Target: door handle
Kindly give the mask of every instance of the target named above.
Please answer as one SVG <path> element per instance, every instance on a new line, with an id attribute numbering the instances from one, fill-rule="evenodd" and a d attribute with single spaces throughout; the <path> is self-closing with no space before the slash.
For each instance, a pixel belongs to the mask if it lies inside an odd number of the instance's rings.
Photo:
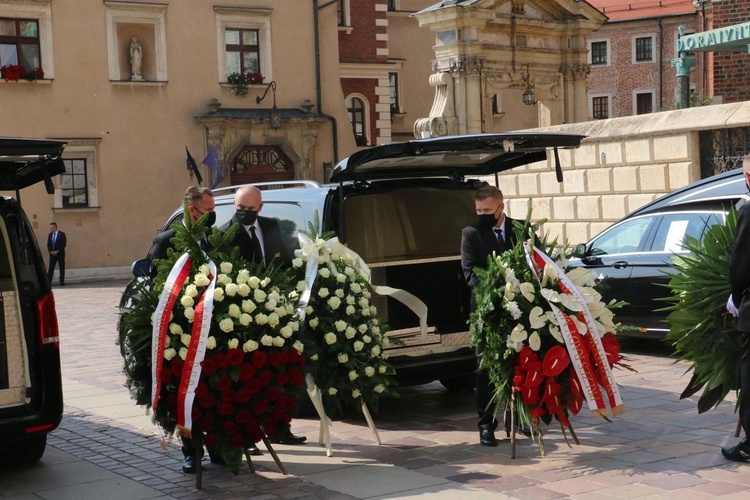
<path id="1" fill-rule="evenodd" d="M 612 264 L 612 267 L 616 269 L 626 268 L 629 265 L 627 261 L 617 261 Z"/>

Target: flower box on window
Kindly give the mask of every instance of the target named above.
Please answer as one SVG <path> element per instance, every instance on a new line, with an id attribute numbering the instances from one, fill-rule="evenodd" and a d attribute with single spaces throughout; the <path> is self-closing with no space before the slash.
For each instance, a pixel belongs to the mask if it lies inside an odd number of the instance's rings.
<path id="1" fill-rule="evenodd" d="M 248 93 L 247 89 L 249 85 L 257 85 L 262 84 L 265 77 L 259 72 L 249 72 L 245 73 L 233 72 L 227 76 L 227 83 L 233 85 L 233 89 L 229 92 L 239 96 L 244 96 Z"/>
<path id="2" fill-rule="evenodd" d="M 41 67 L 38 67 L 28 70 L 22 65 L 6 65 L 1 67 L 0 68 L 0 78 L 4 79 L 7 82 L 12 81 L 16 82 L 22 79 L 31 82 L 44 78 L 44 73 Z"/>

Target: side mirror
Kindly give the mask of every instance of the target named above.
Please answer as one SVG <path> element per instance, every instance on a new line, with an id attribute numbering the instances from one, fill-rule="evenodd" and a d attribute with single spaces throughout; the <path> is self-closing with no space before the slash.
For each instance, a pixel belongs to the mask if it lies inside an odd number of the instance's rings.
<path id="1" fill-rule="evenodd" d="M 145 258 L 135 261 L 131 266 L 131 271 L 134 276 L 139 277 L 149 277 L 151 270 L 151 262 L 149 258 Z"/>
<path id="2" fill-rule="evenodd" d="M 584 244 L 579 244 L 574 247 L 572 252 L 572 256 L 579 258 L 583 258 L 585 256 L 586 252 L 586 245 Z"/>

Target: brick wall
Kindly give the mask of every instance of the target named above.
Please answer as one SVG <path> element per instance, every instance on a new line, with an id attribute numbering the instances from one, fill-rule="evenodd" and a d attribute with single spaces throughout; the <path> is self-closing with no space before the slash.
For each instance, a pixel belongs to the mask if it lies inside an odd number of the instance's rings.
<path id="1" fill-rule="evenodd" d="M 591 96 L 611 96 L 609 117 L 622 117 L 636 114 L 634 107 L 634 93 L 652 91 L 654 95 L 654 110 L 668 109 L 674 105 L 676 82 L 676 71 L 671 66 L 671 60 L 677 57 L 676 48 L 676 41 L 679 25 L 685 25 L 687 34 L 696 31 L 696 16 L 682 16 L 671 18 L 663 18 L 660 25 L 657 19 L 611 23 L 606 24 L 598 31 L 590 36 L 590 40 L 598 40 L 607 39 L 610 47 L 610 64 L 606 66 L 592 65 L 590 74 L 587 81 L 590 107 Z M 633 63 L 634 37 L 653 36 L 654 61 Z M 690 84 L 699 93 L 703 92 L 702 62 L 700 58 L 696 67 L 691 70 Z"/>
<path id="2" fill-rule="evenodd" d="M 386 15 L 387 9 L 385 0 L 350 0 L 350 29 L 339 29 L 339 41 L 340 61 L 344 63 L 382 63 L 387 61 L 387 30 Z"/>
<path id="3" fill-rule="evenodd" d="M 714 95 L 722 97 L 723 102 L 734 102 L 750 100 L 750 57 L 747 53 L 715 52 L 713 56 L 714 62 Z M 712 1 L 713 28 L 720 28 L 750 21 L 750 0 L 726 0 L 720 2 Z"/>

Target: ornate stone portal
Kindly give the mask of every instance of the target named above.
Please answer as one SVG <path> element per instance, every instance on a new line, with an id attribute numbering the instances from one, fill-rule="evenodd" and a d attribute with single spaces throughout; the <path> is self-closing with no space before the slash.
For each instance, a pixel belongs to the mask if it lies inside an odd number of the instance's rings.
<path id="1" fill-rule="evenodd" d="M 607 18 L 588 3 L 559 0 L 458 0 L 439 3 L 414 14 L 420 25 L 431 29 L 436 35 L 435 56 L 430 84 L 435 90 L 435 97 L 430 115 L 415 122 L 414 133 L 416 137 L 497 132 L 583 121 L 589 117 L 585 83 L 588 72 L 586 38 L 599 28 Z"/>

